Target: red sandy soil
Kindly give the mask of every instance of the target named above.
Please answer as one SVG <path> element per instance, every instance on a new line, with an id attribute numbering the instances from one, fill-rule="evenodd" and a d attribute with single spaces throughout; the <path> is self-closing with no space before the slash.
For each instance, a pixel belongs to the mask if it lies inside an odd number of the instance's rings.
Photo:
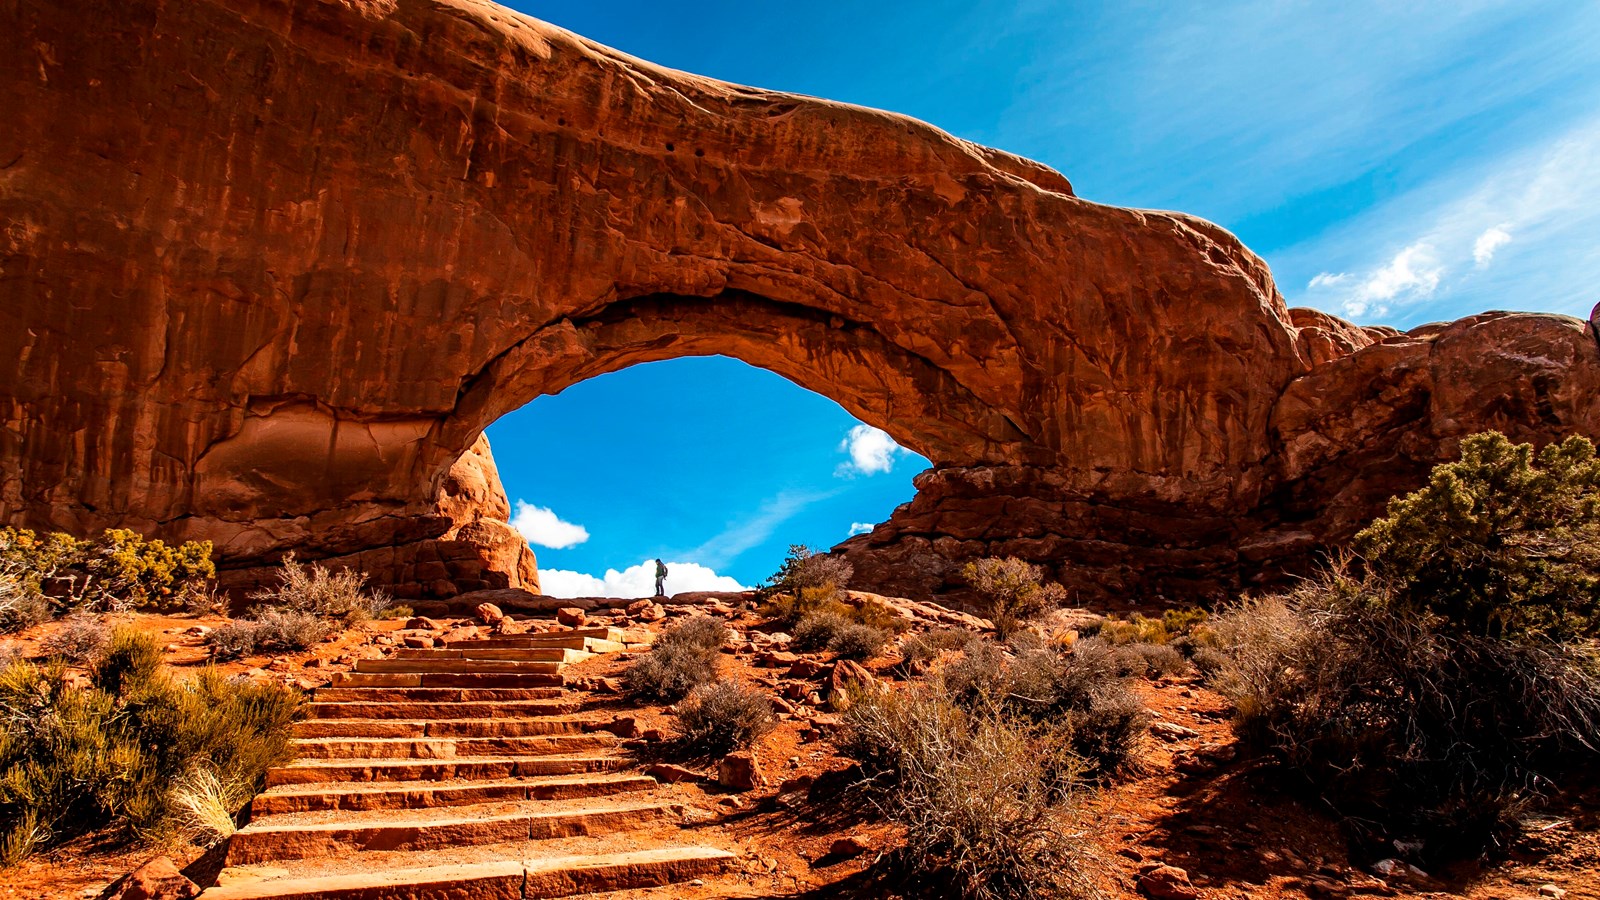
<path id="1" fill-rule="evenodd" d="M 1144 682 L 1141 690 L 1154 719 L 1197 732 L 1168 741 L 1152 733 L 1141 748 L 1137 770 L 1086 801 L 1082 814 L 1087 833 L 1105 867 L 1100 883 L 1113 900 L 1134 900 L 1140 867 L 1159 862 L 1185 868 L 1203 900 L 1329 900 L 1368 897 L 1534 900 L 1543 885 L 1556 885 L 1571 900 L 1600 897 L 1600 796 L 1569 804 L 1561 813 L 1535 818 L 1525 834 L 1491 862 L 1465 862 L 1415 886 L 1379 880 L 1352 859 L 1346 833 L 1332 816 L 1310 806 L 1265 764 L 1240 757 L 1230 726 L 1228 703 L 1193 674 Z M 816 897 L 888 897 L 865 873 L 879 851 L 893 848 L 894 828 L 845 803 L 800 803 L 800 792 L 782 793 L 783 782 L 803 776 L 816 777 L 848 765 L 809 726 L 810 719 L 827 713 L 800 702 L 756 750 L 768 784 L 739 794 L 706 782 L 680 785 L 685 801 L 714 813 L 688 827 L 716 830 L 719 843 L 733 842 L 743 854 L 739 870 L 707 882 L 609 894 L 611 898 Z M 181 866 L 201 856 L 200 848 L 119 846 L 91 837 L 51 851 L 0 875 L 0 899 L 92 897 L 117 877 L 161 851 L 173 856 Z M 383 655 L 403 621 L 379 621 L 348 632 L 308 653 L 228 662 L 223 669 L 313 686 L 359 657 Z M 215 626 L 220 618 L 134 615 L 127 621 L 170 638 L 173 665 L 192 668 L 206 662 L 202 639 L 182 633 L 196 624 Z M 756 652 L 748 646 L 727 655 L 726 675 L 771 687 L 789 681 L 780 670 L 755 667 Z M 670 710 L 636 707 L 616 696 L 601 707 L 636 719 L 639 729 L 672 733 Z M 627 665 L 626 655 L 609 655 L 572 667 L 571 676 L 615 676 Z M 829 846 L 844 834 L 860 837 L 873 851 L 852 860 L 829 857 Z M 753 614 L 743 613 L 730 623 L 744 635 L 761 627 Z M 24 652 L 31 652 L 50 625 L 19 636 Z M 882 678 L 893 678 L 887 659 L 872 666 Z M 697 768 L 714 774 L 714 765 L 707 761 Z M 825 678 L 818 677 L 819 692 L 826 697 Z"/>

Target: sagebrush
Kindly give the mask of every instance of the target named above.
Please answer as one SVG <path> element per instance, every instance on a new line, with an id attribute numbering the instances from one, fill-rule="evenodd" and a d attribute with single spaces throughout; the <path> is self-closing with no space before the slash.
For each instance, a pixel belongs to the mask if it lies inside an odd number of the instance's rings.
<path id="1" fill-rule="evenodd" d="M 0 864 L 10 864 L 83 833 L 113 827 L 126 838 L 157 840 L 186 832 L 190 821 L 181 792 L 190 772 L 202 767 L 239 788 L 226 800 L 227 814 L 236 814 L 262 785 L 267 768 L 291 760 L 291 724 L 299 712 L 300 694 L 282 686 L 235 682 L 208 668 L 187 679 L 176 679 L 159 663 L 163 652 L 153 637 L 120 627 L 91 668 L 88 687 L 76 687 L 59 661 L 42 665 L 16 660 L 0 672 L 0 839 Z"/>
<path id="2" fill-rule="evenodd" d="M 678 749 L 683 753 L 715 756 L 748 746 L 772 729 L 776 720 L 773 705 L 764 691 L 730 679 L 724 679 L 695 687 L 677 707 Z"/>
<path id="3" fill-rule="evenodd" d="M 1059 584 L 1045 581 L 1043 568 L 1018 559 L 993 557 L 968 562 L 961 570 L 962 576 L 980 596 L 982 612 L 992 621 L 999 636 L 1004 639 L 1046 611 L 1060 607 L 1066 599 L 1066 589 Z"/>
<path id="4" fill-rule="evenodd" d="M 624 688 L 628 695 L 637 701 L 672 703 L 684 698 L 695 688 L 715 681 L 718 674 L 720 651 L 731 635 L 722 620 L 707 616 L 698 616 L 686 620 L 659 635 L 650 651 L 634 660 L 623 674 Z"/>

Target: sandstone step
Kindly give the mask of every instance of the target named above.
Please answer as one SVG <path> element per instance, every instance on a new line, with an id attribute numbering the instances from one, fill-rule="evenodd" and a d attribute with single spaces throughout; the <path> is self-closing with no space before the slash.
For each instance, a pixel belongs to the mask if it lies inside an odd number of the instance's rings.
<path id="1" fill-rule="evenodd" d="M 344 718 L 308 719 L 294 723 L 294 735 L 300 738 L 411 738 L 436 737 L 516 737 L 582 733 L 586 730 L 582 721 L 554 718 L 495 718 L 476 717 L 456 719 L 432 718 L 428 719 Z"/>
<path id="2" fill-rule="evenodd" d="M 210 888 L 200 894 L 201 900 L 453 900 L 470 897 L 474 900 L 525 900 L 571 896 L 577 894 L 653 887 L 685 881 L 727 869 L 736 857 L 728 851 L 703 847 L 671 847 L 623 853 L 480 862 L 293 878 L 246 881 Z"/>
<path id="3" fill-rule="evenodd" d="M 339 688 L 380 687 L 391 688 L 521 688 L 562 686 L 565 682 L 561 675 L 553 673 L 445 673 L 360 672 L 335 674 L 331 687 Z"/>
<path id="4" fill-rule="evenodd" d="M 514 779 L 462 782 L 450 784 L 383 783 L 310 785 L 274 788 L 257 796 L 251 806 L 252 817 L 260 817 L 313 811 L 437 808 L 505 801 L 538 800 L 546 801 L 604 797 L 650 790 L 657 786 L 655 779 L 642 775 L 627 774 Z"/>
<path id="5" fill-rule="evenodd" d="M 511 719 L 570 714 L 578 711 L 583 705 L 582 701 L 570 695 L 563 700 L 530 700 L 427 702 L 385 701 L 365 702 L 320 702 L 325 691 L 318 691 L 315 702 L 304 705 L 308 720 L 490 718 Z"/>
<path id="6" fill-rule="evenodd" d="M 252 824 L 234 834 L 228 844 L 225 866 L 238 866 L 285 860 L 343 856 L 349 853 L 368 851 L 422 851 L 463 846 L 600 835 L 637 828 L 678 816 L 682 807 L 666 804 L 636 804 L 547 811 L 519 809 L 497 812 L 493 808 L 448 810 L 449 816 L 429 815 L 409 810 L 345 813 L 344 821 L 317 823 L 285 823 L 272 819 Z"/>
<path id="7" fill-rule="evenodd" d="M 373 703 L 501 703 L 551 700 L 574 702 L 572 694 L 561 686 L 548 687 L 474 688 L 374 687 L 326 687 L 316 690 L 315 699 L 318 703 L 341 703 L 350 702 Z"/>
<path id="8" fill-rule="evenodd" d="M 551 662 L 572 664 L 591 658 L 594 654 L 585 650 L 543 646 L 525 647 L 474 647 L 463 645 L 458 649 L 425 649 L 399 648 L 394 651 L 392 659 L 421 660 L 472 660 L 526 662 Z"/>
<path id="9" fill-rule="evenodd" d="M 286 766 L 271 768 L 266 775 L 266 786 L 361 782 L 444 781 L 454 779 L 470 779 L 474 780 L 573 775 L 614 771 L 632 763 L 628 757 L 601 755 L 553 756 L 528 757 L 489 756 L 431 760 L 382 758 L 301 760 Z"/>
<path id="10" fill-rule="evenodd" d="M 558 645 L 565 646 L 561 642 L 575 638 L 589 638 L 618 643 L 625 642 L 625 633 L 621 628 L 597 627 L 576 628 L 550 632 L 539 632 L 510 635 L 497 635 L 485 638 L 471 638 L 446 642 L 446 646 L 452 647 L 468 644 L 476 644 L 506 646 Z"/>
<path id="11" fill-rule="evenodd" d="M 293 740 L 292 747 L 300 759 L 446 759 L 477 756 L 515 755 L 525 756 L 570 754 L 607 749 L 617 746 L 619 741 L 614 735 L 603 732 L 594 733 L 482 737 L 310 738 Z"/>
<path id="12" fill-rule="evenodd" d="M 623 651 L 627 647 L 622 641 L 591 637 L 571 636 L 547 634 L 536 636 L 508 636 L 451 642 L 445 645 L 448 649 L 469 649 L 476 646 L 486 649 L 512 650 L 522 648 L 560 648 L 586 651 L 592 653 L 610 653 Z"/>
<path id="13" fill-rule="evenodd" d="M 364 659 L 356 662 L 355 671 L 359 673 L 424 673 L 555 674 L 560 672 L 565 664 L 562 660 L 529 661 L 507 660 L 488 660 L 432 657 L 416 659 L 394 657 L 382 659 Z M 560 650 L 561 654 L 570 654 L 576 651 Z"/>

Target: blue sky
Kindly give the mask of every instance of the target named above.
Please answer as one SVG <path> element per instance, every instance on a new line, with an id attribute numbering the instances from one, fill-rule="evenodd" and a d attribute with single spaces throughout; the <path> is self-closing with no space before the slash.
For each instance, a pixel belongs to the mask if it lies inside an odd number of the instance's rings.
<path id="1" fill-rule="evenodd" d="M 1219 222 L 1268 260 L 1290 304 L 1315 306 L 1358 321 L 1403 327 L 1499 307 L 1586 315 L 1600 294 L 1600 80 L 1600 2 L 1275 2 L 1227 3 L 900 2 L 809 4 L 582 2 L 519 3 L 511 6 L 653 62 L 733 81 L 896 110 L 965 137 L 1041 160 L 1066 174 L 1084 198 L 1121 205 L 1182 210 Z M 684 565 L 669 587 L 755 582 L 775 568 L 789 542 L 832 545 L 858 523 L 879 521 L 913 493 L 910 478 L 927 462 L 900 452 L 878 466 L 872 434 L 856 436 L 871 470 L 845 466 L 854 419 L 833 403 L 741 363 L 715 359 L 656 363 L 592 380 L 505 417 L 488 431 L 510 496 L 539 509 L 521 520 L 536 537 L 562 542 L 577 537 L 558 523 L 583 527 L 588 538 L 562 548 L 534 544 L 552 585 L 630 591 L 642 581 L 629 567 L 658 553 Z"/>

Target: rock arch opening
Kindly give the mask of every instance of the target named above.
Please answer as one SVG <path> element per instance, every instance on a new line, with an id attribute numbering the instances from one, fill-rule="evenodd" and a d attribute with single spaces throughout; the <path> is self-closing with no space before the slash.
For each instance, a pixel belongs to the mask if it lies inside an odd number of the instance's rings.
<path id="1" fill-rule="evenodd" d="M 640 364 L 583 381 L 558 394 L 541 397 L 495 421 L 487 431 L 511 508 L 512 523 L 538 554 L 540 592 L 556 596 L 623 596 L 615 590 L 649 590 L 651 581 L 640 562 L 661 556 L 670 566 L 669 590 L 706 590 L 755 585 L 775 570 L 790 542 L 825 548 L 882 521 L 912 494 L 911 478 L 928 463 L 858 420 L 833 401 L 774 374 L 726 357 L 711 355 Z"/>

